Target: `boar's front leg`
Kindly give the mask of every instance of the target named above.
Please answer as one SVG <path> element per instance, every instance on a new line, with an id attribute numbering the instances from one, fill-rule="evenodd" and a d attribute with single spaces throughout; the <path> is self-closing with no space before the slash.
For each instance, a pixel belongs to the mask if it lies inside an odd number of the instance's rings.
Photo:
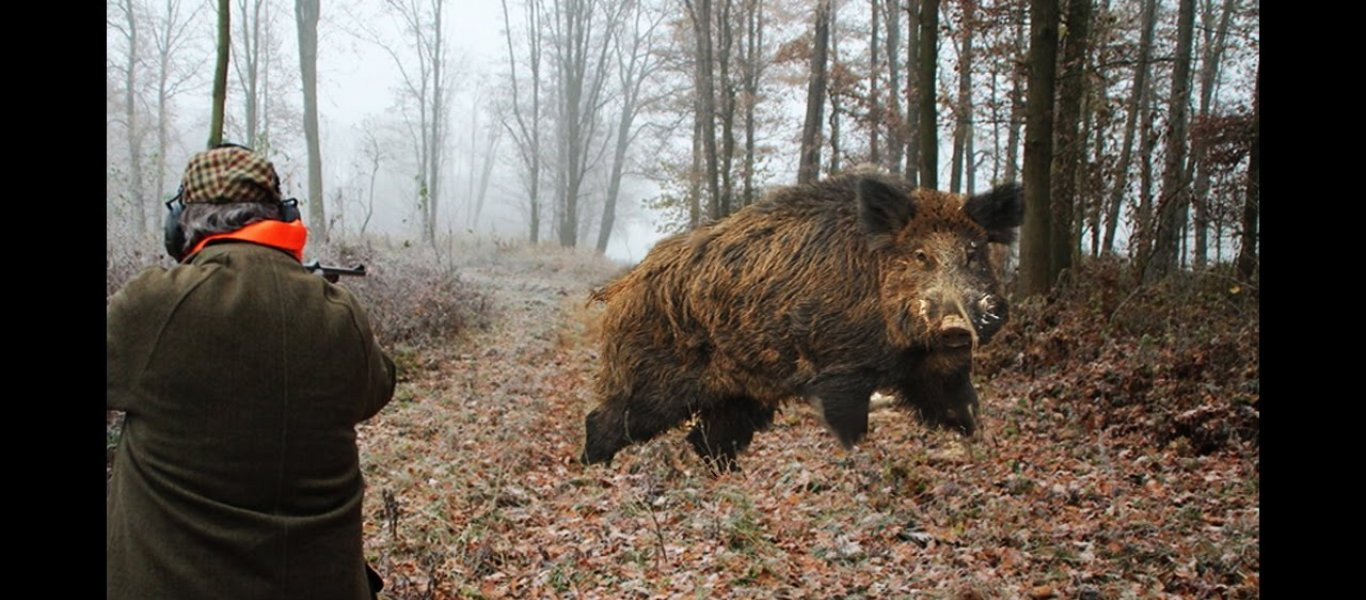
<path id="1" fill-rule="evenodd" d="M 813 403 L 820 411 L 825 422 L 846 449 L 851 447 L 866 436 L 868 429 L 868 415 L 870 399 L 875 387 L 862 378 L 850 376 L 830 377 L 816 382 L 808 386 L 805 396 L 814 397 Z"/>
<path id="2" fill-rule="evenodd" d="M 749 446 L 755 432 L 767 429 L 773 423 L 774 409 L 752 398 L 743 396 L 729 398 L 703 410 L 698 415 L 699 419 L 687 436 L 696 453 L 716 472 L 738 470 L 735 457 Z"/>
<path id="3" fill-rule="evenodd" d="M 916 368 L 900 385 L 898 391 L 903 403 L 914 408 L 926 425 L 930 427 L 955 430 L 966 436 L 972 436 L 976 430 L 976 419 L 979 406 L 978 396 L 971 382 L 971 369 L 966 367 L 949 375 L 933 373 L 923 368 Z"/>

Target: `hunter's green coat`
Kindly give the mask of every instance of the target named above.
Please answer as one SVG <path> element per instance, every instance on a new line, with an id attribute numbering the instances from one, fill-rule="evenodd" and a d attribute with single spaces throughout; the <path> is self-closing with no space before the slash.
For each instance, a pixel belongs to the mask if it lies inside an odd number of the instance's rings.
<path id="1" fill-rule="evenodd" d="M 377 413 L 391 398 L 395 381 L 393 364 L 376 343 L 366 316 L 350 293 L 309 272 L 283 251 L 246 242 L 212 244 L 181 266 L 145 270 L 110 299 L 107 311 L 107 409 L 126 410 L 126 420 L 116 457 L 107 508 L 107 598 L 369 599 L 362 552 L 362 475 L 359 469 L 355 425 Z"/>

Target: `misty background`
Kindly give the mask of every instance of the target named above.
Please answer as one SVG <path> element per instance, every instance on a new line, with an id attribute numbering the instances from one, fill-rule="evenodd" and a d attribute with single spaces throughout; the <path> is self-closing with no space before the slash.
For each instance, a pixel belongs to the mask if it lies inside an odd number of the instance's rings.
<path id="1" fill-rule="evenodd" d="M 324 224 L 307 220 L 317 237 L 377 235 L 416 242 L 439 236 L 481 236 L 598 248 L 614 260 L 637 262 L 660 237 L 729 214 L 759 197 L 764 188 L 796 182 L 803 139 L 813 135 L 809 108 L 818 104 L 815 168 L 823 175 L 871 162 L 923 184 L 968 194 L 1022 176 L 1030 11 L 1025 2 L 839 0 L 819 3 L 767 0 L 398 0 L 323 4 L 317 26 L 317 88 Z M 218 4 L 204 1 L 113 0 L 107 3 L 107 210 L 109 231 L 156 232 L 185 162 L 208 138 Z M 1082 151 L 1077 159 L 1077 250 L 1128 252 L 1135 221 L 1152 218 L 1157 174 L 1169 151 L 1173 66 L 1179 21 L 1175 2 L 1088 2 L 1089 39 L 1080 70 Z M 223 139 L 252 146 L 275 162 L 286 195 L 308 199 L 296 3 L 282 0 L 229 0 L 231 40 Z M 1257 2 L 1200 0 L 1195 8 L 1194 63 L 1196 93 L 1186 92 L 1195 125 L 1189 135 L 1217 138 L 1250 118 L 1259 39 Z M 1236 249 L 1245 150 L 1216 163 L 1188 152 L 1184 186 L 1204 186 L 1186 209 L 1199 226 L 1183 225 L 1182 260 L 1230 258 Z M 925 106 L 933 107 L 935 163 L 924 167 L 916 156 Z M 918 52 L 932 32 L 933 86 L 917 83 Z M 1067 45 L 1070 14 L 1062 14 L 1059 45 Z M 815 56 L 821 58 L 820 97 L 814 95 Z"/>

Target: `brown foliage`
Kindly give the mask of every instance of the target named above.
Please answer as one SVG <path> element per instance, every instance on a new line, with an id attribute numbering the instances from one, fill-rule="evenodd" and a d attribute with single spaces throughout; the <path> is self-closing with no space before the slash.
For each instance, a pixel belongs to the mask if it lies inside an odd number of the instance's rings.
<path id="1" fill-rule="evenodd" d="M 1065 406 L 1073 419 L 1118 433 L 1139 432 L 1160 447 L 1182 438 L 1197 453 L 1217 452 L 1246 443 L 1259 444 L 1259 317 L 1257 291 L 1214 272 L 1198 275 L 1185 274 L 1128 292 L 1122 282 L 1128 281 L 1127 265 L 1112 258 L 1085 262 L 1048 296 L 1014 305 L 1011 322 L 1003 329 L 998 343 L 986 349 L 978 363 L 983 375 L 1024 380 L 1031 399 L 1048 399 Z"/>
<path id="2" fill-rule="evenodd" d="M 1031 379 L 1006 370 L 982 379 L 985 443 L 965 445 L 955 436 L 932 432 L 895 411 L 875 410 L 870 418 L 879 442 L 846 450 L 818 427 L 818 414 L 802 405 L 787 408 L 752 446 L 743 472 L 715 476 L 682 445 L 685 431 L 667 432 L 668 441 L 624 449 L 608 468 L 574 465 L 583 430 L 575 417 L 589 405 L 596 343 L 592 328 L 599 306 L 585 307 L 586 286 L 608 274 L 526 269 L 515 263 L 490 272 L 490 291 L 503 307 L 489 332 L 475 332 L 470 344 L 399 386 L 400 399 L 360 431 L 367 479 L 366 518 L 367 554 L 387 581 L 386 596 L 397 599 L 464 598 L 1030 598 L 1259 597 L 1258 479 L 1256 449 L 1197 456 L 1179 442 L 1158 448 L 1147 430 L 1089 429 L 1066 403 L 1037 393 Z M 1110 312 L 1129 295 L 1115 286 Z M 1116 327 L 1143 326 L 1137 314 Z M 1119 313 L 1144 303 L 1136 295 Z"/>

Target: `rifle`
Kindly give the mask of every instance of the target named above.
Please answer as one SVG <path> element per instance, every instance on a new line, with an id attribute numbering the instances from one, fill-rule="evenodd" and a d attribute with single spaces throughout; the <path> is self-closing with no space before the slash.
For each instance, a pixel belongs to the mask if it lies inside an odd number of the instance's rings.
<path id="1" fill-rule="evenodd" d="M 310 272 L 320 275 L 330 283 L 337 283 L 340 277 L 343 275 L 366 276 L 366 267 L 362 264 L 352 268 L 334 267 L 321 265 L 317 259 L 302 265 Z"/>

